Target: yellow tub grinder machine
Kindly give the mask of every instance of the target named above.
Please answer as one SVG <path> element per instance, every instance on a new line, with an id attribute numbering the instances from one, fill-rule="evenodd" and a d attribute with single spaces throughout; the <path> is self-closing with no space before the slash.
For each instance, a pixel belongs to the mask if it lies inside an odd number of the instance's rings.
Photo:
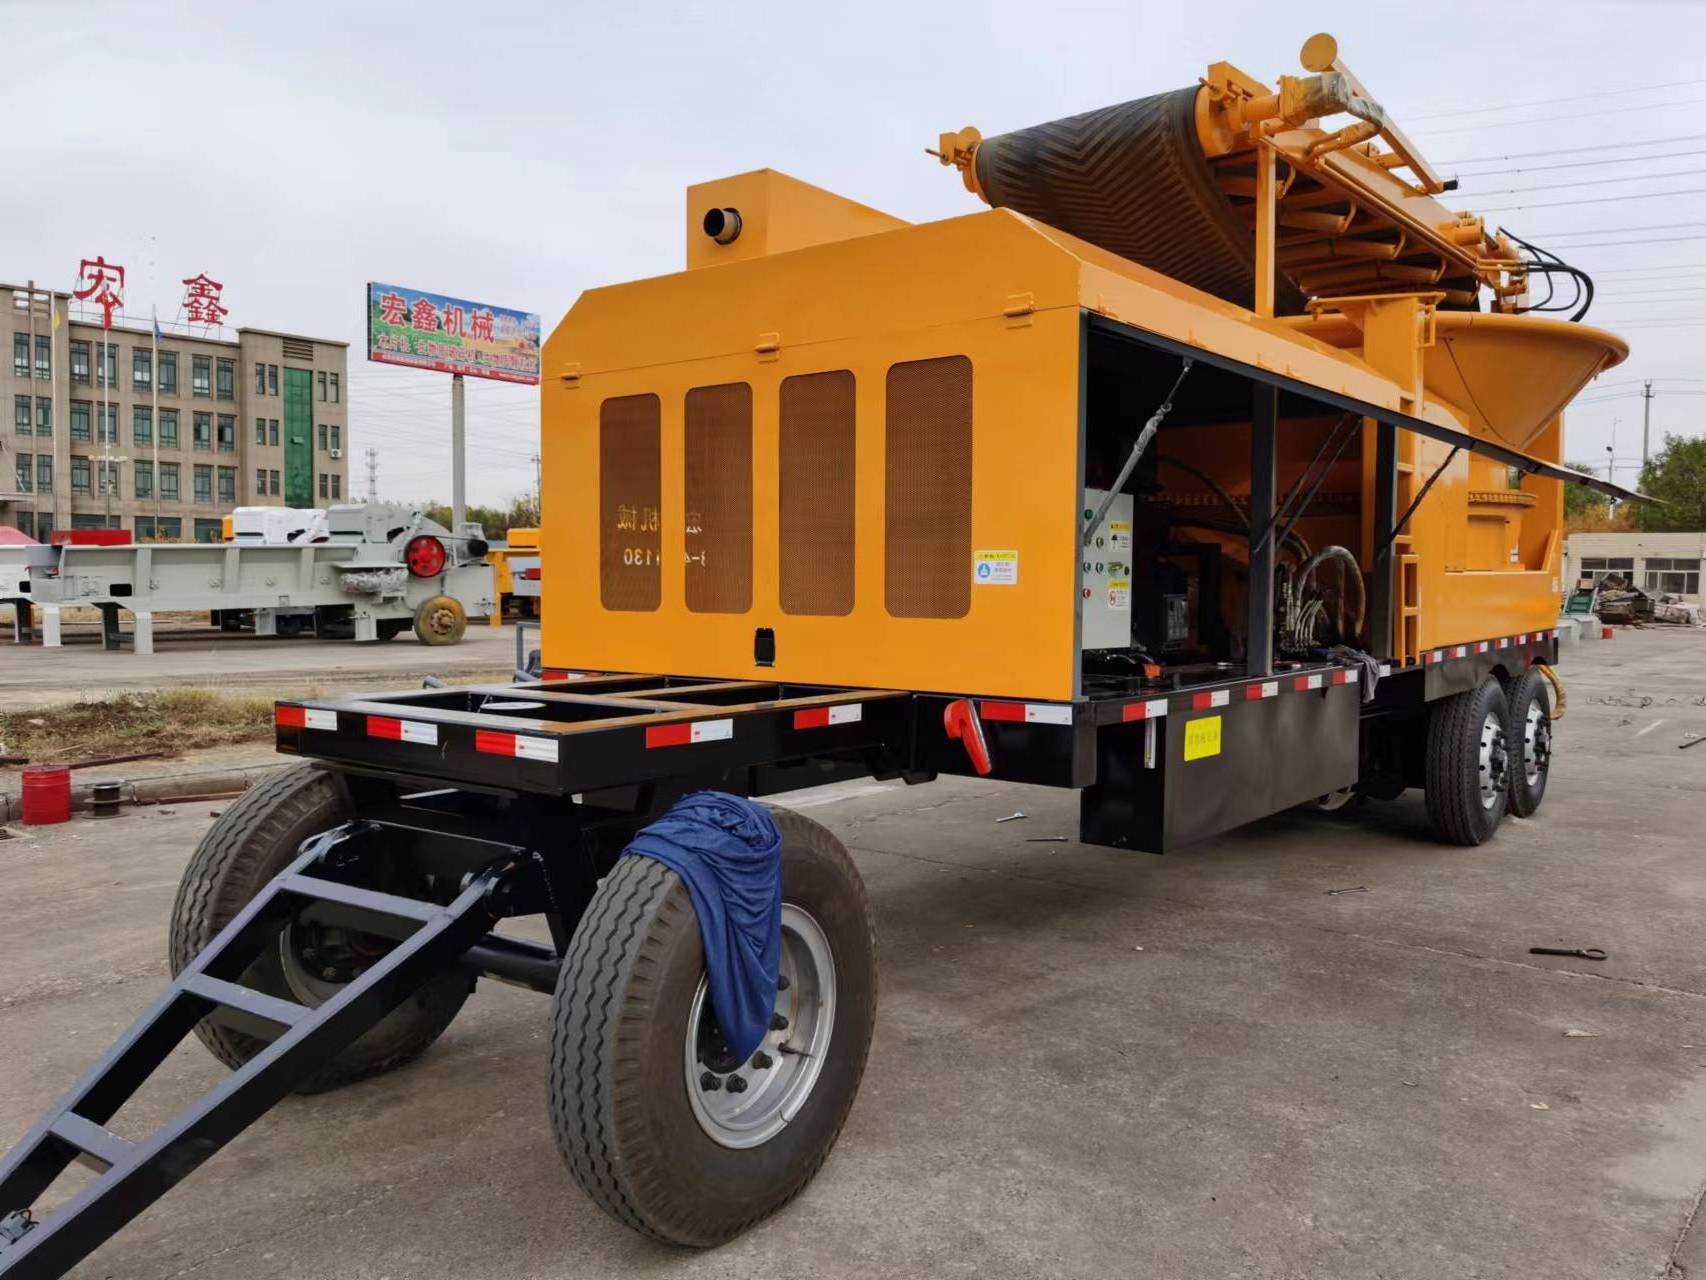
<path id="1" fill-rule="evenodd" d="M 843 846 L 825 829 L 783 809 L 781 960 L 774 1009 L 759 1047 L 731 1046 L 716 1020 L 693 901 L 676 873 L 625 848 L 682 794 L 708 787 L 757 797 L 847 776 L 978 775 L 1079 789 L 1083 840 L 1156 853 L 1290 807 L 1421 787 L 1441 838 L 1474 845 L 1542 802 L 1551 755 L 1550 665 L 1556 657 L 1563 481 L 1622 492 L 1559 467 L 1563 408 L 1588 380 L 1627 354 L 1620 339 L 1582 324 L 1592 282 L 1557 257 L 1447 207 L 1442 180 L 1320 35 L 1274 87 L 1219 63 L 1192 87 L 989 138 L 962 128 L 931 149 L 989 209 L 917 226 L 766 169 L 689 189 L 686 271 L 586 292 L 544 347 L 542 553 L 551 568 L 541 681 L 280 703 L 278 747 L 308 759 L 229 805 L 192 859 L 172 917 L 172 987 L 0 1164 L 0 1276 L 58 1277 L 293 1089 L 321 1089 L 410 1060 L 443 1032 L 482 976 L 552 994 L 547 1093 L 554 1134 L 574 1180 L 617 1221 L 676 1244 L 717 1245 L 788 1202 L 820 1167 L 853 1104 L 876 1016 L 874 952 L 864 891 Z M 192 1027 L 234 1075 L 153 1135 L 121 1138 L 107 1122 Z M 38 1222 L 31 1208 L 73 1159 L 97 1173 Z M 497 933 L 503 919 L 543 913 L 549 944 Z"/>

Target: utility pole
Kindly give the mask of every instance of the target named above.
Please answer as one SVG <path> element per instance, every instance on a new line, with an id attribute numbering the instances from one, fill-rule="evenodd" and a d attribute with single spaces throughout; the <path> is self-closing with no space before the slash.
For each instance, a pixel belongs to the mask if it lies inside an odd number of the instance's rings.
<path id="1" fill-rule="evenodd" d="M 536 519 L 542 519 L 542 459 L 540 454 L 536 452 L 531 459 L 535 464 L 536 476 L 535 509 Z"/>
<path id="2" fill-rule="evenodd" d="M 452 536 L 460 536 L 465 514 L 465 390 L 463 374 L 457 373 L 452 375 Z"/>
<path id="3" fill-rule="evenodd" d="M 1643 401 L 1642 468 L 1644 473 L 1649 461 L 1650 431 L 1650 411 L 1651 403 L 1654 397 L 1651 379 L 1644 382 L 1642 395 Z"/>
<path id="4" fill-rule="evenodd" d="M 378 497 L 377 479 L 378 471 L 378 450 L 370 445 L 365 451 L 367 472 L 367 484 L 366 501 L 370 503 L 377 501 Z"/>

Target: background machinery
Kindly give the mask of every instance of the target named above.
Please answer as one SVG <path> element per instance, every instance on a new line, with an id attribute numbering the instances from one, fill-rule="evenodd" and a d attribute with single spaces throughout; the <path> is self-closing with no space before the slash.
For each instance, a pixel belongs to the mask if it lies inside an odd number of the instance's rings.
<path id="1" fill-rule="evenodd" d="M 824 828 L 782 810 L 783 960 L 769 1036 L 738 1061 L 715 1025 L 692 903 L 675 872 L 623 850 L 675 797 L 707 786 L 758 797 L 840 777 L 969 774 L 1079 789 L 1083 840 L 1156 853 L 1301 803 L 1422 788 L 1440 837 L 1472 846 L 1541 803 L 1549 769 L 1562 481 L 1623 492 L 1558 467 L 1563 406 L 1626 348 L 1610 333 L 1538 315 L 1537 282 L 1587 286 L 1578 272 L 1441 204 L 1447 188 L 1321 36 L 1303 48 L 1304 75 L 1268 85 L 1221 63 L 1192 88 L 989 139 L 961 129 L 935 148 L 993 208 L 918 227 L 765 169 L 689 189 L 687 270 L 586 292 L 544 346 L 544 535 L 552 570 L 541 681 L 279 704 L 278 747 L 310 760 L 231 805 L 195 854 L 173 915 L 173 987 L 0 1166 L 0 1274 L 58 1276 L 286 1093 L 390 1068 L 427 1048 L 483 975 L 553 994 L 547 1092 L 555 1136 L 575 1180 L 615 1219 L 668 1242 L 715 1245 L 788 1202 L 818 1170 L 853 1103 L 876 1013 L 873 950 L 865 893 L 846 851 Z M 236 1074 L 166 1129 L 133 1143 L 106 1127 L 118 1107 L 191 1027 Z M 73 1158 L 103 1172 L 39 1224 L 28 1208 Z M 549 945 L 495 932 L 506 916 L 544 913 Z"/>

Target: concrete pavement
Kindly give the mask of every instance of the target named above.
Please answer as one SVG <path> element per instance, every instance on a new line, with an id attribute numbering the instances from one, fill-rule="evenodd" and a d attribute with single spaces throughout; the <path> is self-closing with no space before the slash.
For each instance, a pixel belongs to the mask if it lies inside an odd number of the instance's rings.
<path id="1" fill-rule="evenodd" d="M 1419 794 L 1330 816 L 1290 813 L 1165 858 L 1025 839 L 1074 831 L 1073 794 L 952 780 L 917 789 L 867 783 L 805 797 L 809 812 L 848 842 L 870 887 L 883 989 L 866 1083 L 835 1153 L 806 1193 L 782 1214 L 712 1254 L 662 1249 L 616 1226 L 584 1200 L 559 1164 L 544 1113 L 545 998 L 486 983 L 435 1049 L 395 1075 L 281 1106 L 88 1261 L 78 1276 L 238 1278 L 631 1277 L 1153 1277 L 1161 1280 L 1504 1277 L 1597 1280 L 1706 1274 L 1706 1224 L 1689 1231 L 1706 1185 L 1706 951 L 1700 941 L 1706 748 L 1677 750 L 1687 733 L 1706 733 L 1706 633 L 1653 630 L 1574 650 L 1563 670 L 1571 698 L 1546 806 L 1475 851 L 1429 843 Z M 12 1141 L 162 985 L 165 921 L 179 872 L 217 805 L 197 804 L 25 832 L 1 843 L 0 1145 Z M 133 1137 L 224 1073 L 191 1041 L 119 1121 Z M 1603 946 L 1604 964 L 1529 956 L 1530 945 Z"/>

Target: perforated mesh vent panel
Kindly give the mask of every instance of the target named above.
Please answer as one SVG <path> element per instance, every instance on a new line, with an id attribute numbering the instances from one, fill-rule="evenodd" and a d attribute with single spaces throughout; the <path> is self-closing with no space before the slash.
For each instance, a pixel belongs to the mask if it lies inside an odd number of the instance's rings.
<path id="1" fill-rule="evenodd" d="M 752 608 L 752 396 L 749 384 L 737 383 L 689 389 L 685 399 L 684 460 L 686 522 L 686 562 L 685 597 L 689 611 L 742 614 Z"/>
<path id="2" fill-rule="evenodd" d="M 779 437 L 780 603 L 784 613 L 798 615 L 847 615 L 854 605 L 856 428 L 855 419 L 855 378 L 846 370 L 785 378 L 781 384 Z"/>
<path id="3" fill-rule="evenodd" d="M 608 398 L 600 406 L 600 596 L 606 610 L 645 611 L 658 609 L 661 599 L 661 489 L 660 400 L 655 394 Z"/>
<path id="4" fill-rule="evenodd" d="M 950 618 L 964 616 L 970 607 L 971 557 L 972 363 L 963 355 L 897 364 L 888 370 L 886 393 L 886 538 L 885 593 L 887 610 L 893 616 Z"/>

